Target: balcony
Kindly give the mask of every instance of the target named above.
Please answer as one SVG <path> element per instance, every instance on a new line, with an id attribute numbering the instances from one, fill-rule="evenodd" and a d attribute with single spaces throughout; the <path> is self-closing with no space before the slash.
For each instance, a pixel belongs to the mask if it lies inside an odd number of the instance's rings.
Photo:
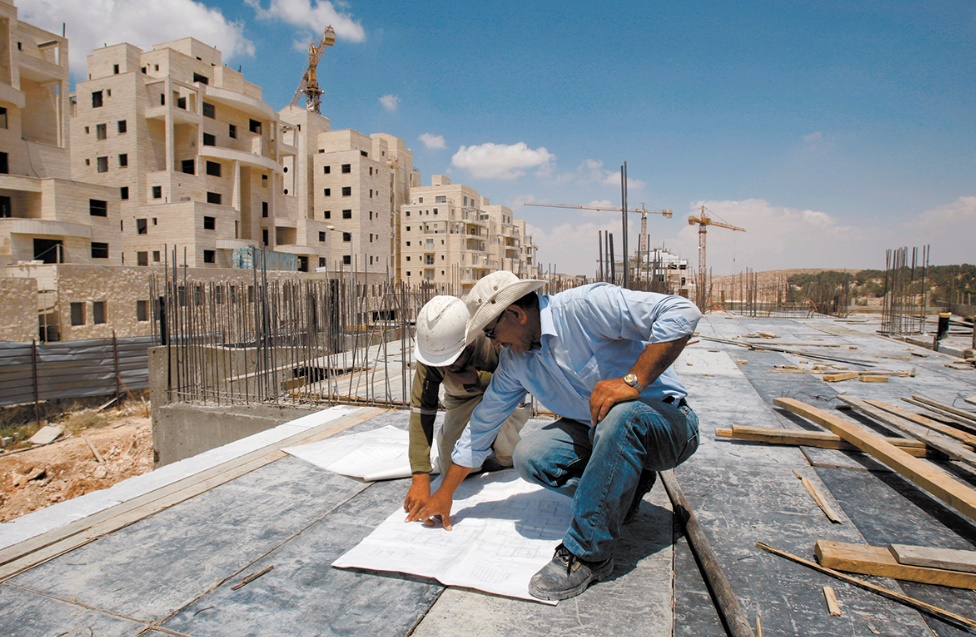
<path id="1" fill-rule="evenodd" d="M 20 72 L 20 77 L 39 83 L 54 81 L 68 80 L 68 71 L 57 64 L 29 54 L 22 52 L 18 57 Z"/>
<path id="2" fill-rule="evenodd" d="M 92 234 L 92 227 L 88 225 L 73 223 L 36 219 L 9 218 L 0 220 L 0 234 L 37 236 L 58 237 L 66 238 L 73 237 L 91 240 Z"/>
<path id="3" fill-rule="evenodd" d="M 201 146 L 199 149 L 199 156 L 205 158 L 220 159 L 230 161 L 237 161 L 242 165 L 282 173 L 282 166 L 275 161 L 267 157 L 229 148 L 214 146 Z"/>
<path id="4" fill-rule="evenodd" d="M 225 104 L 242 111 L 253 117 L 272 122 L 277 118 L 277 114 L 270 106 L 259 99 L 234 91 L 214 86 L 203 85 L 204 94 L 208 101 Z"/>
<path id="5" fill-rule="evenodd" d="M 26 106 L 26 97 L 24 93 L 14 88 L 10 84 L 0 83 L 0 101 L 12 104 L 16 107 L 22 109 Z"/>

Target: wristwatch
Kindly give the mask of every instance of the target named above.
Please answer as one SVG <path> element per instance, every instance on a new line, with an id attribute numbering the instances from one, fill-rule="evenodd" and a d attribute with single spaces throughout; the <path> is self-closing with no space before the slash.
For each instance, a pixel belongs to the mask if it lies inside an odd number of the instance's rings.
<path id="1" fill-rule="evenodd" d="M 623 381 L 628 385 L 632 387 L 638 391 L 638 393 L 642 392 L 646 388 L 638 381 L 637 376 L 633 373 L 628 373 L 623 377 Z"/>

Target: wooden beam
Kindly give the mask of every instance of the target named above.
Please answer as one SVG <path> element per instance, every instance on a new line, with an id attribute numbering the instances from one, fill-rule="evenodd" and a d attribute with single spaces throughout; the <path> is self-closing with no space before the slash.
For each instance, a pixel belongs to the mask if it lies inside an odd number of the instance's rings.
<path id="1" fill-rule="evenodd" d="M 854 379 L 859 377 L 859 373 L 855 371 L 851 371 L 849 372 L 843 372 L 832 374 L 825 374 L 821 379 L 827 382 L 839 382 Z"/>
<path id="2" fill-rule="evenodd" d="M 892 544 L 887 547 L 891 553 L 899 563 L 916 566 L 928 567 L 976 574 L 976 551 L 970 550 L 961 550 L 896 544 Z"/>
<path id="3" fill-rule="evenodd" d="M 775 398 L 774 404 L 823 426 L 881 462 L 910 481 L 971 519 L 976 521 L 976 491 L 960 482 L 930 463 L 910 455 L 886 441 L 883 437 L 869 431 L 836 415 L 791 398 Z"/>
<path id="4" fill-rule="evenodd" d="M 912 398 L 917 401 L 944 411 L 968 420 L 974 425 L 976 425 L 976 414 L 970 411 L 959 409 L 955 407 L 926 398 L 922 396 L 913 395 Z"/>
<path id="5" fill-rule="evenodd" d="M 924 403 L 908 397 L 902 397 L 901 400 L 910 404 L 921 407 L 931 412 L 941 420 L 951 422 L 970 433 L 976 434 L 976 425 L 967 419 L 960 417 L 931 405 Z"/>
<path id="6" fill-rule="evenodd" d="M 943 609 L 903 594 L 862 580 L 833 569 L 829 568 L 776 548 L 762 542 L 756 542 L 757 547 L 848 583 L 929 614 L 945 621 L 970 628 L 976 629 L 976 621 Z"/>
<path id="7" fill-rule="evenodd" d="M 882 401 L 872 400 L 865 400 L 868 404 L 916 423 L 920 425 L 939 432 L 954 438 L 969 445 L 976 445 L 976 436 L 967 432 L 903 408 L 899 406 L 886 403 Z"/>
<path id="8" fill-rule="evenodd" d="M 888 376 L 879 375 L 859 374 L 859 381 L 869 383 L 888 383 Z"/>
<path id="9" fill-rule="evenodd" d="M 976 469 L 976 454 L 959 441 L 935 431 L 922 427 L 914 423 L 875 407 L 860 399 L 843 395 L 837 397 L 842 401 L 850 405 L 860 412 L 881 423 L 885 426 L 915 438 L 944 453 L 951 459 L 956 460 Z"/>
<path id="10" fill-rule="evenodd" d="M 730 428 L 720 428 L 715 431 L 717 437 L 764 442 L 770 444 L 805 446 L 848 451 L 860 451 L 857 447 L 845 441 L 835 434 L 829 432 L 757 427 L 734 425 Z M 926 453 L 925 444 L 914 439 L 898 438 L 885 438 L 892 444 L 901 448 L 911 455 L 918 457 L 924 457 Z"/>
<path id="11" fill-rule="evenodd" d="M 825 567 L 847 572 L 886 577 L 902 580 L 976 590 L 976 574 L 917 566 L 906 565 L 899 563 L 887 548 L 867 545 L 818 540 L 815 545 L 815 553 L 820 564 Z"/>

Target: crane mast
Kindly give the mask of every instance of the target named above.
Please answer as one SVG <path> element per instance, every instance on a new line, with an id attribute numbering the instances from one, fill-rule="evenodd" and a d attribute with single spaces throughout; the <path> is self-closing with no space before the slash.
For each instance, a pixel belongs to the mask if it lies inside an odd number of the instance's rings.
<path id="1" fill-rule="evenodd" d="M 744 228 L 717 221 L 708 216 L 705 206 L 702 204 L 699 216 L 689 216 L 688 221 L 689 225 L 698 224 L 699 264 L 696 286 L 696 303 L 703 314 L 706 309 L 706 290 L 707 280 L 706 257 L 706 239 L 707 229 L 709 225 L 736 231 L 746 232 Z"/>

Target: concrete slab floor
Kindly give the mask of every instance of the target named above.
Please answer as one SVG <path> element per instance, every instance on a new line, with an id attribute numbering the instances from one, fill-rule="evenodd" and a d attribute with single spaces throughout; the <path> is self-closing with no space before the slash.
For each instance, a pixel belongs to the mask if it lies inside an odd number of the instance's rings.
<path id="1" fill-rule="evenodd" d="M 719 616 L 660 484 L 647 496 L 636 523 L 627 527 L 617 552 L 614 576 L 574 599 L 553 607 L 491 596 L 414 577 L 331 569 L 330 562 L 365 536 L 402 501 L 406 480 L 369 484 L 325 472 L 278 452 L 267 435 L 270 462 L 153 514 L 134 518 L 122 527 L 0 582 L 0 635 L 415 635 L 426 637 L 451 633 L 478 635 L 723 635 Z M 960 394 L 976 395 L 975 373 L 945 367 L 950 358 L 931 351 L 915 357 L 909 345 L 878 337 L 868 329 L 829 319 L 764 319 L 708 315 L 700 325 L 701 335 L 740 340 L 751 332 L 773 332 L 794 349 L 871 360 L 886 369 L 914 368 L 916 375 L 879 384 L 822 382 L 819 375 L 773 373 L 774 365 L 805 364 L 803 354 L 766 352 L 705 340 L 688 348 L 677 364 L 702 425 L 700 450 L 675 473 L 751 623 L 760 615 L 765 635 L 957 635 L 956 628 L 758 549 L 754 542 L 763 541 L 809 559 L 818 538 L 876 544 L 895 541 L 963 548 L 976 546 L 973 524 L 861 454 L 716 440 L 715 429 L 733 424 L 810 429 L 817 427 L 770 407 L 773 397 L 793 396 L 825 409 L 834 409 L 838 392 L 900 403 L 900 397 L 917 392 L 947 403 Z M 882 584 L 967 615 L 976 607 L 975 593 L 873 578 Z M 823 490 L 844 523 L 830 524 L 792 472 L 798 470 Z M 391 424 L 406 428 L 408 413 L 389 410 L 342 432 L 349 433 Z M 822 586 L 835 587 L 844 615 L 830 618 L 824 606 Z M 57 505 L 45 513 L 45 528 L 58 532 L 51 516 L 80 509 Z M 244 587 L 232 589 L 244 576 L 274 567 Z"/>

